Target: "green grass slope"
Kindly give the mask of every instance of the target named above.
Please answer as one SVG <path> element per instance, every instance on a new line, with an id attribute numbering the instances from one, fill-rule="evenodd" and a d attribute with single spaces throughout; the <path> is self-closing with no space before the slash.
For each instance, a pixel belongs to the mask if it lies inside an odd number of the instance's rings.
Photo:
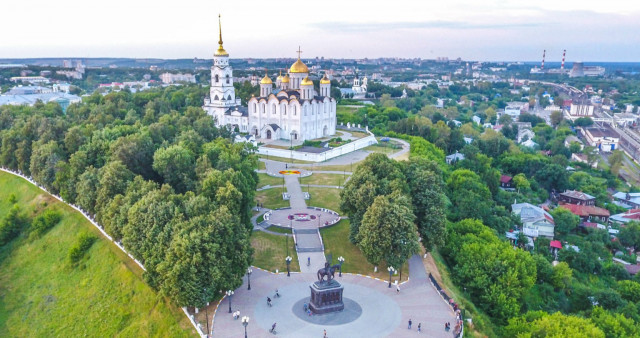
<path id="1" fill-rule="evenodd" d="M 33 336 L 120 336 L 124 337 L 167 336 L 196 336 L 195 332 L 180 309 L 171 304 L 142 281 L 140 268 L 114 245 L 102 237 L 99 233 L 82 215 L 18 177 L 0 171 L 0 218 L 13 206 L 8 200 L 13 193 L 21 210 L 31 218 L 45 209 L 59 210 L 62 214 L 62 221 L 40 238 L 30 240 L 25 233 L 0 249 L 0 336 L 20 337 Z M 79 233 L 90 233 L 99 238 L 76 266 L 72 266 L 67 259 L 69 248 L 74 245 Z"/>

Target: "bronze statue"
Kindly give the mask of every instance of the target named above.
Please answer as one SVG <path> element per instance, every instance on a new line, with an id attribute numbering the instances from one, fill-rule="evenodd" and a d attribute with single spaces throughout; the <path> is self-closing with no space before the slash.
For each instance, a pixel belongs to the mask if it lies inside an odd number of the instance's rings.
<path id="1" fill-rule="evenodd" d="M 317 274 L 319 282 L 325 282 L 324 278 L 326 275 L 327 279 L 326 282 L 330 282 L 334 277 L 334 274 L 336 270 L 340 268 L 340 265 L 338 264 L 332 266 L 327 262 L 325 262 L 325 267 L 318 270 Z"/>

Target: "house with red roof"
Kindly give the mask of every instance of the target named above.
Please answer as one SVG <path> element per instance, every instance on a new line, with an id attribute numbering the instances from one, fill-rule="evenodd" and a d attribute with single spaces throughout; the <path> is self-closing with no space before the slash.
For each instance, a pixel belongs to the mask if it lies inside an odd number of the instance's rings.
<path id="1" fill-rule="evenodd" d="M 628 222 L 635 221 L 640 221 L 640 209 L 632 209 L 623 213 L 617 214 L 610 217 L 610 219 L 612 223 L 623 224 L 627 224 Z"/>
<path id="2" fill-rule="evenodd" d="M 558 207 L 564 208 L 570 211 L 574 214 L 580 217 L 581 223 L 588 222 L 600 223 L 607 224 L 610 216 L 610 212 L 606 209 L 605 209 L 591 205 L 581 205 L 565 203 L 566 204 L 560 204 Z"/>
<path id="3" fill-rule="evenodd" d="M 570 190 L 559 194 L 558 197 L 558 201 L 571 204 L 584 205 L 595 205 L 595 197 L 580 191 Z"/>
<path id="4" fill-rule="evenodd" d="M 558 251 L 560 251 L 563 247 L 562 248 L 562 243 L 558 240 L 553 240 L 551 241 L 550 242 L 550 250 L 556 260 L 557 258 Z"/>
<path id="5" fill-rule="evenodd" d="M 505 175 L 501 175 L 500 182 L 500 187 L 503 188 L 508 189 L 512 189 L 513 187 L 513 179 L 511 176 Z"/>

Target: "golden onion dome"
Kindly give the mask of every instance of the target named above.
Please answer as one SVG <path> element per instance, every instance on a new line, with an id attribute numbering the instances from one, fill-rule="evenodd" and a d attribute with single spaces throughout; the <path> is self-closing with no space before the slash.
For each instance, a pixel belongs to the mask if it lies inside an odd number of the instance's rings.
<path id="1" fill-rule="evenodd" d="M 324 77 L 320 80 L 320 84 L 329 84 L 332 82 L 327 78 L 326 73 L 325 73 Z"/>
<path id="2" fill-rule="evenodd" d="M 311 85 L 312 87 L 313 83 L 309 78 L 308 76 L 306 77 L 302 80 L 301 85 Z"/>
<path id="3" fill-rule="evenodd" d="M 222 45 L 219 45 L 219 47 L 214 54 L 214 56 L 229 56 L 229 55 L 223 47 Z"/>
<path id="4" fill-rule="evenodd" d="M 289 73 L 308 73 L 309 71 L 308 67 L 299 59 L 290 67 Z"/>
<path id="5" fill-rule="evenodd" d="M 289 83 L 290 81 L 289 75 L 287 73 L 282 79 L 282 83 Z"/>
<path id="6" fill-rule="evenodd" d="M 260 84 L 272 84 L 272 80 L 266 75 L 261 79 Z"/>

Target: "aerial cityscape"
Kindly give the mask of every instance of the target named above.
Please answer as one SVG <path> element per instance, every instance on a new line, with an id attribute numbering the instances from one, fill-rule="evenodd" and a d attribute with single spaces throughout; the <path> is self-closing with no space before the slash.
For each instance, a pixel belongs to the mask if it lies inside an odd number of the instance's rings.
<path id="1" fill-rule="evenodd" d="M 344 3 L 331 0 L 322 5 L 286 1 L 268 6 L 252 1 L 222 4 L 191 0 L 164 6 L 145 0 L 131 5 L 121 0 L 99 6 L 74 0 L 53 3 L 37 0 L 32 4 L 11 3 L 0 26 L 6 34 L 0 40 L 0 337 L 51 336 L 273 337 L 640 337 L 640 35 L 640 4 L 621 1 L 523 4 L 514 0 L 478 2 L 455 0 L 450 2 Z M 52 28 L 25 24 L 24 17 L 9 13 L 29 13 L 33 23 L 55 17 L 77 18 L 54 23 Z M 58 37 L 43 39 L 49 29 Z"/>

